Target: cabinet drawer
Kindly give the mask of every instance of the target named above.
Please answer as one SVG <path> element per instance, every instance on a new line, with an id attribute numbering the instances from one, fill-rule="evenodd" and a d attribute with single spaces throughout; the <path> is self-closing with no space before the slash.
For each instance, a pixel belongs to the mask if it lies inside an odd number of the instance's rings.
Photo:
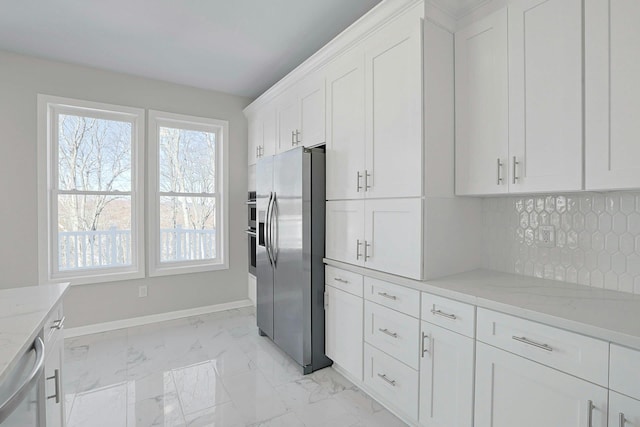
<path id="1" fill-rule="evenodd" d="M 363 276 L 358 274 L 343 270 L 330 266 L 325 266 L 325 284 L 329 285 L 360 297 L 363 297 Z"/>
<path id="2" fill-rule="evenodd" d="M 425 293 L 422 293 L 422 320 L 423 320 L 472 338 L 475 337 L 475 306 L 455 301 L 445 298 Z"/>
<path id="3" fill-rule="evenodd" d="M 512 316 L 479 308 L 477 315 L 477 339 L 483 342 L 519 355 L 606 387 L 608 383 L 608 343 L 599 340 Z"/>
<path id="4" fill-rule="evenodd" d="M 610 356 L 610 376 L 609 389 L 617 391 L 640 400 L 640 382 L 637 381 L 640 377 L 640 351 L 634 350 L 611 343 Z"/>
<path id="5" fill-rule="evenodd" d="M 417 370 L 419 365 L 419 353 L 420 327 L 419 320 L 379 305 L 369 301 L 365 301 L 365 330 L 364 337 L 365 341 L 399 360 Z"/>
<path id="6" fill-rule="evenodd" d="M 366 299 L 414 317 L 419 318 L 420 302 L 420 292 L 416 290 L 365 276 L 364 281 Z"/>
<path id="7" fill-rule="evenodd" d="M 45 344 L 54 342 L 61 337 L 63 337 L 64 316 L 63 309 L 63 305 L 59 304 L 52 312 L 45 322 L 43 329 L 44 329 L 44 338 Z"/>
<path id="8" fill-rule="evenodd" d="M 414 420 L 418 418 L 418 389 L 419 377 L 418 372 L 369 345 L 365 343 L 364 380 L 365 384 L 399 410 Z"/>

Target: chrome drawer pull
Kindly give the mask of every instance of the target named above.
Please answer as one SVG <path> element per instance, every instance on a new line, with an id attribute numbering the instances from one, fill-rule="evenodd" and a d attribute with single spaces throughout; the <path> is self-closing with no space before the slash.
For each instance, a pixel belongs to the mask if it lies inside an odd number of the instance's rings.
<path id="1" fill-rule="evenodd" d="M 391 295 L 385 292 L 378 292 L 378 295 L 388 299 L 395 300 L 397 300 L 397 297 L 393 295 Z"/>
<path id="2" fill-rule="evenodd" d="M 391 380 L 385 375 L 387 374 L 381 374 L 379 373 L 376 375 L 392 386 L 396 387 L 396 382 L 395 380 Z"/>
<path id="3" fill-rule="evenodd" d="M 426 348 L 425 344 L 425 340 L 428 339 L 430 339 L 430 337 L 423 332 L 422 335 L 422 357 L 424 357 L 425 353 L 430 353 L 430 350 Z"/>
<path id="4" fill-rule="evenodd" d="M 55 399 L 55 403 L 60 403 L 60 371 L 56 368 L 53 376 L 45 378 L 48 380 L 54 380 L 55 394 L 50 396 L 47 396 L 47 399 Z"/>
<path id="5" fill-rule="evenodd" d="M 619 427 L 625 427 L 626 421 L 624 414 L 625 413 L 619 413 Z"/>
<path id="6" fill-rule="evenodd" d="M 512 336 L 512 339 L 532 346 L 551 352 L 554 351 L 552 347 L 546 344 L 541 344 L 530 340 L 525 337 Z"/>
<path id="7" fill-rule="evenodd" d="M 388 329 L 384 328 L 386 329 L 379 328 L 379 331 L 385 334 L 394 338 L 398 338 L 398 337 L 397 333 L 391 332 Z"/>
<path id="8" fill-rule="evenodd" d="M 593 410 L 595 407 L 593 403 L 593 401 L 589 400 L 587 404 L 587 412 L 588 410 L 587 417 L 587 427 L 593 427 Z"/>
<path id="9" fill-rule="evenodd" d="M 350 283 L 349 281 L 338 277 L 334 277 L 334 281 L 337 281 L 338 282 L 347 284 Z"/>
<path id="10" fill-rule="evenodd" d="M 432 314 L 448 318 L 454 320 L 458 319 L 457 318 L 457 316 L 453 314 L 451 314 L 445 313 L 440 310 L 432 309 L 431 312 Z"/>
<path id="11" fill-rule="evenodd" d="M 64 323 L 66 319 L 66 318 L 64 315 L 61 319 L 54 321 L 52 326 L 49 328 L 53 329 L 57 329 L 59 330 L 63 328 L 64 327 Z"/>

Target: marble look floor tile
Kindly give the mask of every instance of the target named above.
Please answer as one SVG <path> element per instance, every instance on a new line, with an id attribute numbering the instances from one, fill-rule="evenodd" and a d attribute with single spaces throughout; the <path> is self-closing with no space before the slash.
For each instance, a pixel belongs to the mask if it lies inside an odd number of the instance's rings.
<path id="1" fill-rule="evenodd" d="M 65 398 L 68 427 L 176 427 L 191 426 L 256 427 L 339 426 L 396 427 L 403 423 L 330 367 L 303 377 L 300 367 L 267 338 L 258 336 L 254 308 L 243 308 L 65 340 Z"/>

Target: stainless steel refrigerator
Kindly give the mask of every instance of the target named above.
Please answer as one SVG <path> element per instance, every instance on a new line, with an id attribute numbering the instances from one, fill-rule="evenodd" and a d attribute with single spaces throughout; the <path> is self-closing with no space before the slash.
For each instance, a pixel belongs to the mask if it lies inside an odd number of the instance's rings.
<path id="1" fill-rule="evenodd" d="M 302 367 L 302 371 L 306 374 L 330 365 L 332 361 L 326 357 L 324 349 L 324 238 L 325 216 L 325 150 L 300 147 L 277 155 L 259 159 L 256 168 L 257 193 L 258 239 L 256 262 L 257 278 L 257 324 L 261 335 L 267 336 Z"/>

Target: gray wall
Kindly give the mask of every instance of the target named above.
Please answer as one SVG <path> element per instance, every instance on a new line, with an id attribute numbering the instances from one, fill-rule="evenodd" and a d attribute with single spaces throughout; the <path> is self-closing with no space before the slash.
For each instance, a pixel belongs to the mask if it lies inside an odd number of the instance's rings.
<path id="1" fill-rule="evenodd" d="M 71 327 L 247 299 L 247 262 L 246 239 L 243 231 L 246 227 L 247 151 L 247 125 L 242 110 L 252 100 L 245 98 L 101 70 L 38 59 L 0 51 L 0 194 L 2 206 L 0 210 L 0 289 L 38 284 L 37 233 L 37 93 L 227 120 L 230 122 L 229 178 L 230 257 L 228 270 L 72 287 L 65 300 L 67 325 Z M 139 284 L 148 284 L 148 298 L 137 298 Z"/>

